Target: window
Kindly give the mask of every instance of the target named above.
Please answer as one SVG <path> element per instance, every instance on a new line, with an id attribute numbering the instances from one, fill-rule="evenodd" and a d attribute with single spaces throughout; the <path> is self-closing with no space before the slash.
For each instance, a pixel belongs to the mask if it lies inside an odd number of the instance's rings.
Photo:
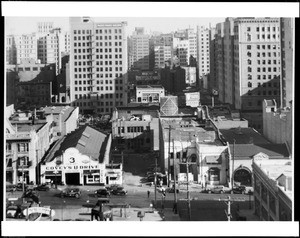
<path id="1" fill-rule="evenodd" d="M 247 45 L 247 49 L 250 50 L 251 50 L 251 45 Z"/>
<path id="2" fill-rule="evenodd" d="M 248 82 L 248 88 L 252 88 L 252 83 L 250 82 Z"/>
<path id="3" fill-rule="evenodd" d="M 28 143 L 18 143 L 17 147 L 18 145 L 18 152 L 25 152 L 29 151 L 29 148 Z"/>

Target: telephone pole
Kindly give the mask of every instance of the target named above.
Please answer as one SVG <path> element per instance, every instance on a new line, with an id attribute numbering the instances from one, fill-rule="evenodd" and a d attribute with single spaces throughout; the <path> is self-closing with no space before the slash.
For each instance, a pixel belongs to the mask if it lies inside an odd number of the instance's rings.
<path id="1" fill-rule="evenodd" d="M 157 157 L 155 157 L 155 169 L 154 184 L 154 189 L 155 191 L 154 190 L 155 198 L 155 208 L 157 208 Z"/>
<path id="2" fill-rule="evenodd" d="M 189 221 L 191 221 L 191 207 L 190 200 L 189 185 L 189 179 L 188 177 L 189 173 L 189 169 L 188 165 L 189 167 L 188 159 L 186 159 L 186 168 L 187 184 L 187 200 L 188 210 L 187 208 L 188 213 Z"/>
<path id="3" fill-rule="evenodd" d="M 172 140 L 173 144 L 173 167 L 174 183 L 174 213 L 177 214 L 177 195 L 176 180 L 176 174 L 175 159 L 175 152 L 174 139 Z"/>

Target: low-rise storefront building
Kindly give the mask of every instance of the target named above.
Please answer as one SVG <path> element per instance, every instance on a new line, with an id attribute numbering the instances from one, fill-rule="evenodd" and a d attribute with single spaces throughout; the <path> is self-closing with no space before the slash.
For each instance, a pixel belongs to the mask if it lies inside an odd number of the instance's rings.
<path id="1" fill-rule="evenodd" d="M 109 164 L 111 145 L 111 135 L 103 133 L 89 126 L 83 126 L 59 140 L 49 153 L 41 167 L 42 182 L 49 182 L 50 179 L 55 184 L 63 183 L 64 184 L 71 185 L 110 184 L 111 178 L 113 176 L 108 176 L 106 169 L 106 165 Z M 114 179 L 112 180 L 117 180 L 117 183 L 122 184 L 122 178 Z M 119 173 L 123 167 L 121 167 L 117 169 Z"/>

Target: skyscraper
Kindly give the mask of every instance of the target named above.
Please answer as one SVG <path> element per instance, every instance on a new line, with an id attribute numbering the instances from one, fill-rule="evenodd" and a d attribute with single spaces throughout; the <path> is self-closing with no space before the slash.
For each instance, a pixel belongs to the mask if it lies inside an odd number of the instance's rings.
<path id="1" fill-rule="evenodd" d="M 280 29 L 279 18 L 227 18 L 225 22 L 217 24 L 216 29 L 216 38 L 218 49 L 216 63 L 219 88 L 219 98 L 221 102 L 232 104 L 235 109 L 240 109 L 244 117 L 249 121 L 249 125 L 259 130 L 262 130 L 262 101 L 265 99 L 274 99 L 279 102 L 280 96 L 281 58 L 280 41 Z"/>
<path id="2" fill-rule="evenodd" d="M 129 57 L 130 55 L 130 68 L 138 69 L 143 70 L 149 70 L 149 35 L 145 34 L 144 33 L 144 28 L 140 27 L 136 27 L 135 30 L 130 38 L 129 45 L 130 43 L 129 49 L 130 47 Z"/>
<path id="3" fill-rule="evenodd" d="M 85 17 L 72 17 L 70 20 L 70 35 L 71 39 L 70 56 L 70 99 L 73 106 L 79 106 L 80 112 L 90 114 L 94 113 L 103 114 L 110 114 L 116 106 L 127 106 L 127 71 L 128 67 L 127 60 L 127 40 L 125 30 L 126 22 L 108 23 L 94 22 L 91 18 Z"/>

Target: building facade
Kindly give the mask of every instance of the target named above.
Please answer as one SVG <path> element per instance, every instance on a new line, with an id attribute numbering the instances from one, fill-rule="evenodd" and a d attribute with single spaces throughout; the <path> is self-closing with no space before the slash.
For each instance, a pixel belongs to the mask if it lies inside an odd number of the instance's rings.
<path id="1" fill-rule="evenodd" d="M 210 73 L 210 30 L 206 28 L 203 26 L 197 26 L 197 63 L 199 75 L 198 76 L 200 79 L 202 81 L 208 77 L 202 77 Z M 207 81 L 202 83 L 203 87 L 207 89 L 208 87 L 208 83 Z"/>
<path id="2" fill-rule="evenodd" d="M 109 184 L 109 180 L 106 175 L 105 165 L 109 164 L 111 145 L 111 135 L 105 134 L 88 126 L 82 126 L 66 136 L 59 140 L 57 142 L 51 149 L 41 165 L 41 179 L 43 183 L 51 179 L 55 183 L 63 183 L 69 185 L 77 185 L 98 184 L 96 185 L 105 184 L 103 185 Z"/>
<path id="3" fill-rule="evenodd" d="M 254 189 L 254 211 L 257 216 L 263 221 L 293 221 L 293 199 L 292 192 L 293 194 L 292 177 L 292 165 L 291 160 L 273 160 L 266 158 L 254 158 L 252 166 L 253 167 Z"/>
<path id="4" fill-rule="evenodd" d="M 136 102 L 147 103 L 158 103 L 160 102 L 160 98 L 165 96 L 165 91 L 163 87 L 162 86 L 146 85 L 145 86 L 139 85 L 140 86 L 136 86 Z"/>
<path id="5" fill-rule="evenodd" d="M 281 45 L 281 79 L 280 83 L 281 89 L 280 93 L 281 97 L 281 101 L 280 106 L 283 107 L 289 106 L 289 101 L 293 100 L 294 92 L 294 86 L 293 88 L 294 82 L 294 47 L 295 25 L 295 18 L 280 18 L 280 23 Z"/>
<path id="6" fill-rule="evenodd" d="M 159 150 L 159 126 L 158 111 L 158 107 L 153 106 L 151 107 L 138 107 L 116 108 L 114 111 L 112 119 L 112 135 L 114 146 L 123 150 L 130 151 L 142 152 L 144 151 Z"/>
<path id="7" fill-rule="evenodd" d="M 126 22 L 114 23 L 105 23 L 95 22 L 89 18 L 85 18 L 76 17 L 70 19 L 71 33 L 70 31 L 71 43 L 69 68 L 70 66 L 70 98 L 72 105 L 80 107 L 80 113 L 86 113 L 91 114 L 95 113 L 102 114 L 108 114 L 112 113 L 114 107 L 119 106 L 126 106 L 128 101 L 127 96 L 127 71 L 128 67 L 127 60 L 127 40 L 125 30 Z"/>
<path id="8" fill-rule="evenodd" d="M 155 60 L 154 64 L 154 68 L 164 68 L 166 64 L 166 62 L 171 60 L 172 58 L 172 47 L 167 45 L 157 45 L 155 46 L 154 47 L 154 56 Z"/>
<path id="9" fill-rule="evenodd" d="M 146 34 L 144 34 L 144 28 L 140 27 L 136 27 L 135 30 L 129 40 L 129 45 L 130 43 L 129 50 L 130 48 L 129 54 L 130 60 L 129 58 L 130 65 L 129 67 L 131 68 L 143 70 L 149 70 L 149 50 L 150 52 L 149 44 L 149 40 L 150 36 Z"/>

